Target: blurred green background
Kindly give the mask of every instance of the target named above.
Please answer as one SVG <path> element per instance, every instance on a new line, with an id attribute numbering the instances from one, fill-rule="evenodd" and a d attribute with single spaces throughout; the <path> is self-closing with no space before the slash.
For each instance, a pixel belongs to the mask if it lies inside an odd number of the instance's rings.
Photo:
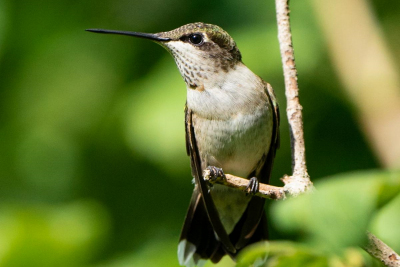
<path id="1" fill-rule="evenodd" d="M 100 28 L 149 32 L 167 31 L 191 22 L 201 21 L 219 25 L 231 34 L 242 53 L 244 63 L 274 87 L 282 110 L 281 145 L 275 163 L 272 184 L 281 185 L 279 178 L 291 172 L 290 144 L 285 109 L 284 87 L 277 35 L 274 1 L 215 1 L 153 0 L 141 1 L 112 0 L 99 1 L 1 0 L 0 6 L 0 266 L 88 266 L 97 267 L 142 266 L 177 266 L 176 251 L 178 239 L 192 189 L 189 163 L 184 144 L 184 120 L 185 86 L 171 56 L 156 44 L 128 37 L 100 35 L 84 32 L 85 28 Z M 349 201 L 318 200 L 322 207 L 314 207 L 313 212 L 322 212 L 328 206 L 335 210 L 354 202 L 360 214 L 351 222 L 362 222 L 361 230 L 372 227 L 378 235 L 379 229 L 398 228 L 399 217 L 386 220 L 385 216 L 400 206 L 398 194 L 399 175 L 389 171 L 368 171 L 385 166 L 372 148 L 371 141 L 359 121 L 357 107 L 344 89 L 330 56 L 329 45 L 322 29 L 315 1 L 292 1 L 292 27 L 303 107 L 308 166 L 312 181 L 321 180 L 321 192 L 329 192 L 332 197 L 348 192 Z M 308 204 L 291 206 L 289 201 L 272 208 L 271 238 L 315 245 L 321 242 L 306 229 L 323 228 L 320 233 L 334 233 L 328 219 L 334 212 L 316 222 L 315 228 L 306 223 L 302 229 L 296 219 L 307 221 L 304 209 Z M 371 13 L 394 62 L 400 60 L 400 1 L 369 1 Z M 328 251 L 358 244 L 351 241 L 333 241 Z M 386 236 L 399 238 L 390 244 L 400 250 L 400 232 Z M 344 224 L 336 231 L 345 236 L 352 231 Z M 346 189 L 350 179 L 356 192 L 362 185 L 369 184 L 358 193 Z M 233 266 L 226 258 L 220 266 Z M 332 179 L 330 175 L 351 172 Z M 394 192 L 382 194 L 388 186 Z M 323 186 L 333 181 L 340 181 L 330 186 Z M 329 236 L 322 236 L 322 240 L 331 240 Z M 287 212 L 295 218 L 284 217 Z M 357 169 L 365 172 L 353 174 Z M 325 258 L 318 263 L 324 266 Z M 362 264 L 373 264 L 364 260 Z"/>

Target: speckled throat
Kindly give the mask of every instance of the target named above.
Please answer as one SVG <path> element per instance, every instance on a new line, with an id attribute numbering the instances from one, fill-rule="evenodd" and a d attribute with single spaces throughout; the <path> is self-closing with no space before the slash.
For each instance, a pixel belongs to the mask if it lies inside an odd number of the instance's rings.
<path id="1" fill-rule="evenodd" d="M 234 41 L 229 34 L 219 27 L 214 25 L 202 23 L 192 23 L 171 31 L 159 33 L 159 37 L 172 39 L 167 42 L 161 42 L 160 44 L 169 50 L 175 60 L 177 66 L 184 80 L 190 89 L 204 90 L 204 86 L 205 80 L 212 79 L 215 75 L 219 75 L 220 72 L 227 72 L 235 68 L 236 64 L 241 61 L 241 54 Z M 203 42 L 201 45 L 192 45 L 188 39 L 193 34 L 201 35 Z"/>

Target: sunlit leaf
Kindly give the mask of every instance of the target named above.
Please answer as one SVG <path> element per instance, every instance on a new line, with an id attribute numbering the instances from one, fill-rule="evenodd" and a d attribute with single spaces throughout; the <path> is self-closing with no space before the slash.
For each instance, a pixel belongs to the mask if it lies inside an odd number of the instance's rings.
<path id="1" fill-rule="evenodd" d="M 399 229 L 400 221 L 400 192 L 398 192 L 397 196 L 379 210 L 373 219 L 370 227 L 372 232 L 381 239 L 393 249 L 398 252 L 400 249 L 400 242 L 399 244 L 400 236 L 400 227 Z"/>
<path id="2" fill-rule="evenodd" d="M 365 232 L 374 213 L 378 205 L 378 200 L 381 186 L 391 180 L 391 173 L 387 172 L 369 171 L 346 174 L 330 177 L 315 183 L 316 190 L 313 194 L 309 194 L 278 203 L 274 203 L 272 219 L 274 218 L 276 226 L 284 231 L 299 232 L 306 233 L 306 239 L 311 242 L 330 251 L 339 251 L 344 248 L 350 246 L 356 246 L 362 244 L 365 239 Z"/>

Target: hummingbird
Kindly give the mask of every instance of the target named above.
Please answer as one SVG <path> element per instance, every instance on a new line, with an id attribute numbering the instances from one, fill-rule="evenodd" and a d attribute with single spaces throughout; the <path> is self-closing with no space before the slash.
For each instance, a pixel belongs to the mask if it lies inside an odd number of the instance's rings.
<path id="1" fill-rule="evenodd" d="M 266 240 L 268 236 L 267 223 L 264 207 L 265 200 L 253 195 L 258 191 L 259 183 L 268 183 L 276 151 L 279 146 L 279 108 L 274 91 L 270 85 L 254 73 L 243 63 L 241 54 L 235 42 L 230 35 L 219 26 L 199 22 L 185 25 L 170 31 L 155 33 L 146 33 L 97 29 L 88 29 L 87 31 L 98 33 L 127 35 L 152 40 L 167 49 L 174 59 L 187 88 L 187 97 L 185 108 L 186 151 L 190 158 L 194 188 L 180 237 L 178 248 L 178 258 L 181 266 L 200 266 L 209 259 L 216 264 L 227 253 L 234 261 L 237 255 L 244 247 L 259 241 Z M 228 173 L 249 179 L 247 190 L 243 191 L 216 184 L 212 186 L 204 180 L 203 173 L 208 168 L 211 179 L 222 178 Z"/>

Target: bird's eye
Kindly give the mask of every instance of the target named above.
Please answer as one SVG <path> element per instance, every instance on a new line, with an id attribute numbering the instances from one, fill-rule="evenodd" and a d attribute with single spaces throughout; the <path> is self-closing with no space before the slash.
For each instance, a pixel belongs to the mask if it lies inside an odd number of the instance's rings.
<path id="1" fill-rule="evenodd" d="M 203 36 L 200 34 L 191 34 L 189 37 L 189 39 L 190 43 L 191 43 L 198 46 L 202 44 L 203 44 Z"/>

